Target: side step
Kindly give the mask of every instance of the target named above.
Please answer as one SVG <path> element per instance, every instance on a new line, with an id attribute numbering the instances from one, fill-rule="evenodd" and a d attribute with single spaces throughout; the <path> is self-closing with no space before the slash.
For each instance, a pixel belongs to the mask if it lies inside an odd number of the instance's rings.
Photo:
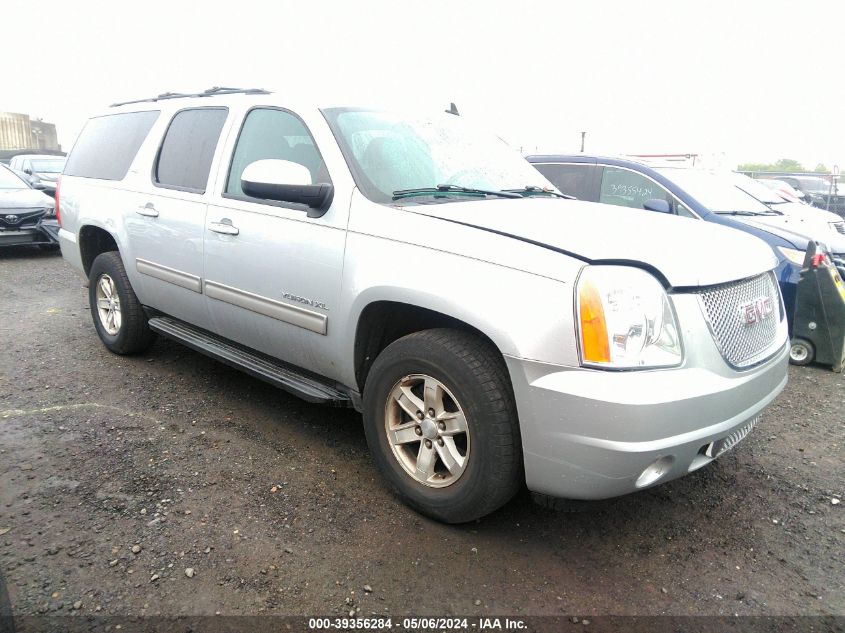
<path id="1" fill-rule="evenodd" d="M 353 407 L 353 401 L 349 394 L 315 376 L 307 374 L 268 356 L 176 319 L 164 316 L 157 316 L 149 319 L 149 326 L 153 331 L 262 380 L 310 402 L 339 407 Z"/>

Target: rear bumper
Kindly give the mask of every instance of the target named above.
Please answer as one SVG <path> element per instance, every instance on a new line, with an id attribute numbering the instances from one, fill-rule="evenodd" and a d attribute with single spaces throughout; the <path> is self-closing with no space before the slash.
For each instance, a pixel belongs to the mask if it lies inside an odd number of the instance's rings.
<path id="1" fill-rule="evenodd" d="M 724 363 L 708 331 L 686 330 L 687 360 L 682 367 L 667 370 L 613 372 L 551 365 L 506 356 L 519 411 L 527 486 L 532 491 L 551 496 L 578 499 L 599 499 L 622 495 L 685 475 L 709 463 L 723 450 L 741 440 L 759 420 L 760 413 L 786 386 L 788 350 L 784 323 L 780 335 L 782 343 L 775 354 L 764 363 L 746 371 L 733 371 Z"/>
<path id="2" fill-rule="evenodd" d="M 63 257 L 82 277 L 87 279 L 82 261 L 76 234 L 73 233 L 61 227 L 58 232 L 58 239 Z"/>

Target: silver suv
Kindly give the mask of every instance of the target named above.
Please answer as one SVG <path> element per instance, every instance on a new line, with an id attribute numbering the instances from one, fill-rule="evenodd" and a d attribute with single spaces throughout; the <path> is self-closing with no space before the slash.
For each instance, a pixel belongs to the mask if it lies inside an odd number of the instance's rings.
<path id="1" fill-rule="evenodd" d="M 755 238 L 723 227 L 566 199 L 504 142 L 449 114 L 416 118 L 363 108 L 306 106 L 260 90 L 213 89 L 197 95 L 172 94 L 112 107 L 88 121 L 69 157 L 57 196 L 62 254 L 88 281 L 92 320 L 105 347 L 121 355 L 146 350 L 159 333 L 316 403 L 353 407 L 362 412 L 367 440 L 384 479 L 415 509 L 445 522 L 463 522 L 485 515 L 507 502 L 522 486 L 546 496 L 592 499 L 621 495 L 684 475 L 710 462 L 743 438 L 786 383 L 787 329 L 770 247 Z"/>

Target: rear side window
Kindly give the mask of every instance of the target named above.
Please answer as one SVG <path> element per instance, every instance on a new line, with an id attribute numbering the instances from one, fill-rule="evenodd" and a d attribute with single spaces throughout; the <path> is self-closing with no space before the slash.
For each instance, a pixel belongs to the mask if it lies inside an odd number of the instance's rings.
<path id="1" fill-rule="evenodd" d="M 180 111 L 173 118 L 164 137 L 156 162 L 153 179 L 158 186 L 198 193 L 205 193 L 213 156 L 228 112 L 227 108 L 200 108 Z"/>
<path id="2" fill-rule="evenodd" d="M 573 196 L 581 200 L 589 200 L 590 196 L 591 181 L 595 167 L 590 164 L 535 164 L 534 166 L 562 193 Z"/>
<path id="3" fill-rule="evenodd" d="M 140 112 L 115 114 L 90 119 L 81 132 L 63 170 L 65 175 L 108 180 L 122 180 L 126 175 L 139 149 L 159 115 L 159 111 L 146 111 Z"/>

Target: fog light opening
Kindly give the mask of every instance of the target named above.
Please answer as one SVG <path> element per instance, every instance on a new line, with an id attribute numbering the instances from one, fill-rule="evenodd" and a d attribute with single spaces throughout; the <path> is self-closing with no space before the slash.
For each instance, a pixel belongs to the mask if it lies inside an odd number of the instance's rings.
<path id="1" fill-rule="evenodd" d="M 669 472 L 675 460 L 673 456 L 662 456 L 650 464 L 641 474 L 635 482 L 635 486 L 638 488 L 646 487 L 656 482 Z"/>

